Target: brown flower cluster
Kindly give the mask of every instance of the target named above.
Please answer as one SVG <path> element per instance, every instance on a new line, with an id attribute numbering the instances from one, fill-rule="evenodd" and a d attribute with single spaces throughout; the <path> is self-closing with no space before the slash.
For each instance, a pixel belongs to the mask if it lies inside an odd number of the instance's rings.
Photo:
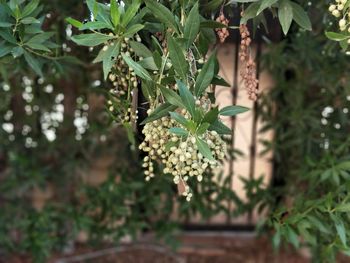
<path id="1" fill-rule="evenodd" d="M 228 36 L 229 36 L 229 32 L 227 28 L 223 27 L 225 28 L 217 28 L 215 29 L 219 38 L 221 44 L 222 43 L 223 43 Z M 222 12 L 221 12 L 219 16 L 216 19 L 216 21 L 225 25 L 226 26 L 228 26 L 229 22 L 229 21 Z"/>
<path id="2" fill-rule="evenodd" d="M 254 101 L 257 99 L 258 89 L 258 81 L 256 78 L 256 64 L 251 57 L 250 51 L 250 47 L 251 43 L 250 33 L 246 25 L 243 23 L 240 27 L 241 42 L 239 55 L 240 61 L 243 64 L 240 73 L 242 79 L 245 87 L 248 93 L 250 99 Z"/>

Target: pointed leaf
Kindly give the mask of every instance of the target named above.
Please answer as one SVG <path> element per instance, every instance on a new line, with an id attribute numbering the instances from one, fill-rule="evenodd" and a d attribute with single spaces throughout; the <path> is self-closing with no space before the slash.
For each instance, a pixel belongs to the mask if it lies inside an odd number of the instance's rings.
<path id="1" fill-rule="evenodd" d="M 250 109 L 242 106 L 238 106 L 234 105 L 235 106 L 229 106 L 222 108 L 219 112 L 220 115 L 225 116 L 234 116 L 240 113 L 243 113 L 249 110 Z"/>
<path id="2" fill-rule="evenodd" d="M 194 89 L 196 97 L 200 97 L 208 87 L 212 81 L 214 76 L 215 60 L 215 56 L 216 58 L 215 51 L 210 57 L 201 70 L 196 80 L 195 87 Z"/>
<path id="3" fill-rule="evenodd" d="M 283 31 L 285 35 L 287 34 L 291 25 L 293 18 L 293 10 L 289 0 L 282 0 L 279 5 L 278 12 L 278 17 Z"/>
<path id="4" fill-rule="evenodd" d="M 177 106 L 181 108 L 184 108 L 184 105 L 182 101 L 180 96 L 174 91 L 168 88 L 161 86 L 160 88 L 161 92 L 167 101 L 173 105 Z"/>
<path id="5" fill-rule="evenodd" d="M 109 40 L 113 39 L 116 37 L 102 34 L 91 33 L 89 34 L 83 34 L 75 36 L 74 36 L 70 39 L 76 43 L 76 44 L 86 46 L 96 46 L 106 42 Z"/>
<path id="6" fill-rule="evenodd" d="M 191 115 L 193 118 L 195 115 L 195 100 L 191 92 L 190 91 L 182 81 L 177 80 L 177 85 L 179 89 L 180 96 L 183 104 L 188 111 Z"/>
<path id="7" fill-rule="evenodd" d="M 177 106 L 171 105 L 172 104 L 166 102 L 162 104 L 151 113 L 145 120 L 141 122 L 141 125 L 143 125 L 149 122 L 151 122 L 161 118 L 165 116 L 169 115 L 169 113 L 177 108 Z"/>
<path id="8" fill-rule="evenodd" d="M 186 81 L 188 72 L 188 64 L 185 58 L 184 53 L 184 52 L 180 46 L 173 37 L 169 37 L 168 40 L 169 55 L 173 66 L 178 75 L 180 76 L 182 80 Z"/>
<path id="9" fill-rule="evenodd" d="M 156 17 L 162 22 L 164 23 L 169 27 L 178 32 L 177 24 L 175 20 L 174 14 L 168 9 L 163 5 L 153 0 L 145 0 L 146 6 L 150 9 L 152 14 Z"/>
<path id="10" fill-rule="evenodd" d="M 129 57 L 124 54 L 122 54 L 122 56 L 124 60 L 128 65 L 128 66 L 134 70 L 135 74 L 143 79 L 148 80 L 152 80 L 152 79 L 148 72 L 139 64 L 133 60 Z"/>
<path id="11" fill-rule="evenodd" d="M 198 10 L 198 3 L 196 3 L 192 8 L 186 21 L 184 29 L 184 37 L 186 40 L 186 48 L 189 48 L 196 38 L 199 31 L 200 25 L 200 16 Z"/>
<path id="12" fill-rule="evenodd" d="M 197 137 L 196 140 L 196 144 L 200 153 L 206 158 L 210 160 L 214 160 L 212 153 L 210 149 L 210 148 L 206 142 L 201 139 Z"/>

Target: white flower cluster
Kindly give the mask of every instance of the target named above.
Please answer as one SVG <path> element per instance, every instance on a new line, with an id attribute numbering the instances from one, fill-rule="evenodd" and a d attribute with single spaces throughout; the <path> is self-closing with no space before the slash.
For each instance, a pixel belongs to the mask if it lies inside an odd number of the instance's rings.
<path id="1" fill-rule="evenodd" d="M 183 184 L 183 189 L 180 194 L 186 196 L 186 200 L 190 201 L 192 194 L 190 189 L 186 182 L 190 177 L 196 176 L 198 182 L 202 181 L 204 172 L 208 167 L 213 168 L 217 167 L 220 160 L 224 159 L 226 151 L 226 144 L 215 131 L 207 131 L 199 137 L 207 143 L 215 160 L 210 160 L 202 155 L 199 151 L 196 142 L 195 136 L 190 134 L 186 137 L 177 136 L 169 132 L 169 128 L 178 127 L 177 122 L 168 117 L 164 117 L 160 119 L 149 123 L 144 126 L 143 133 L 145 137 L 144 141 L 140 144 L 139 148 L 149 154 L 145 157 L 143 165 L 147 181 L 154 176 L 154 172 L 153 161 L 160 160 L 164 166 L 163 173 L 173 175 L 174 184 Z"/>
<path id="2" fill-rule="evenodd" d="M 329 6 L 329 10 L 333 16 L 337 17 L 335 18 L 340 18 L 339 23 L 339 27 L 341 31 L 346 31 L 350 32 L 349 21 L 350 23 L 350 15 L 349 4 L 350 4 L 348 0 L 336 0 L 336 3 L 332 4 Z"/>

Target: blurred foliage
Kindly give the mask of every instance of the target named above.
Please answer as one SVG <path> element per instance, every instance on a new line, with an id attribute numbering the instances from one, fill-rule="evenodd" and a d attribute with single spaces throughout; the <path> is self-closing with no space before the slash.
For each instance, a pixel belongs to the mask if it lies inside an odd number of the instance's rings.
<path id="1" fill-rule="evenodd" d="M 276 248 L 285 240 L 297 247 L 310 247 L 314 262 L 334 262 L 339 252 L 349 255 L 349 233 L 350 221 L 349 186 L 350 164 L 349 139 L 348 135 L 350 126 L 349 110 L 350 104 L 350 80 L 347 72 L 349 68 L 348 58 L 336 44 L 326 39 L 323 33 L 327 24 L 326 3 L 312 0 L 309 4 L 309 11 L 312 15 L 314 28 L 312 34 L 294 27 L 288 37 L 278 44 L 271 44 L 262 60 L 263 68 L 269 71 L 275 80 L 275 86 L 264 94 L 259 104 L 259 114 L 265 124 L 261 132 L 273 129 L 275 136 L 274 141 L 264 141 L 266 148 L 274 152 L 273 164 L 274 175 L 271 187 L 265 191 L 258 186 L 250 199 L 254 201 L 250 206 L 268 209 L 269 215 L 261 225 L 273 231 L 273 242 Z"/>

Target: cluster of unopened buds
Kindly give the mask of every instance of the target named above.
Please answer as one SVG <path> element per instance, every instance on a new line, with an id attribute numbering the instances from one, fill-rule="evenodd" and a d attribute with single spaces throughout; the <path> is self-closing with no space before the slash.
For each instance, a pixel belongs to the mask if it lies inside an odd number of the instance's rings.
<path id="1" fill-rule="evenodd" d="M 144 127 L 142 132 L 145 136 L 144 141 L 140 144 L 139 148 L 148 154 L 143 161 L 143 166 L 145 170 L 146 181 L 150 180 L 154 175 L 154 161 L 160 161 L 163 165 L 163 170 L 164 174 L 172 174 L 174 183 L 178 185 L 179 194 L 185 196 L 187 201 L 190 201 L 192 194 L 191 190 L 187 183 L 189 178 L 195 176 L 199 182 L 202 181 L 204 173 L 207 168 L 214 168 L 218 166 L 219 162 L 224 159 L 226 150 L 226 144 L 218 134 L 214 131 L 206 131 L 201 137 L 208 145 L 215 160 L 210 160 L 202 155 L 198 150 L 195 136 L 190 134 L 185 137 L 179 136 L 171 133 L 168 129 L 175 127 L 179 127 L 178 123 L 169 117 L 162 117 L 164 118 L 147 123 Z M 188 118 L 188 114 L 183 110 L 180 114 Z M 147 113 L 150 114 L 151 110 Z"/>
<path id="2" fill-rule="evenodd" d="M 340 18 L 339 23 L 339 27 L 340 31 L 346 31 L 350 32 L 349 21 L 350 23 L 350 15 L 349 0 L 336 0 L 336 2 L 335 3 L 330 5 L 329 8 L 329 10 L 332 14 L 334 16 L 337 18 Z"/>
<path id="3" fill-rule="evenodd" d="M 215 31 L 216 31 L 218 36 L 221 43 L 223 43 L 228 36 L 229 36 L 229 32 L 227 28 L 225 27 L 223 28 L 216 28 Z M 221 12 L 219 16 L 216 19 L 216 21 L 220 23 L 226 25 L 224 26 L 228 26 L 229 22 L 229 21 L 222 12 Z"/>
<path id="4" fill-rule="evenodd" d="M 122 96 L 127 94 L 128 90 L 132 90 L 138 86 L 136 75 L 133 69 L 127 65 L 120 54 L 115 58 L 115 63 L 112 67 L 111 72 L 109 75 L 109 79 L 113 84 L 114 88 L 109 92 L 115 96 Z M 136 59 L 142 60 L 142 58 L 137 58 L 133 49 L 129 45 L 130 38 L 124 38 L 121 44 L 120 52 L 127 56 L 132 57 Z M 141 42 L 141 38 L 138 36 L 136 36 L 135 39 L 137 42 Z M 115 43 L 107 44 L 102 48 L 107 50 L 108 46 Z"/>
<path id="5" fill-rule="evenodd" d="M 250 32 L 245 24 L 240 24 L 240 33 L 241 39 L 239 55 L 240 62 L 243 64 L 240 73 L 242 79 L 245 87 L 247 91 L 249 98 L 254 101 L 257 100 L 258 90 L 258 81 L 256 77 L 256 64 L 251 57 L 251 53 L 250 48 L 251 43 Z"/>

